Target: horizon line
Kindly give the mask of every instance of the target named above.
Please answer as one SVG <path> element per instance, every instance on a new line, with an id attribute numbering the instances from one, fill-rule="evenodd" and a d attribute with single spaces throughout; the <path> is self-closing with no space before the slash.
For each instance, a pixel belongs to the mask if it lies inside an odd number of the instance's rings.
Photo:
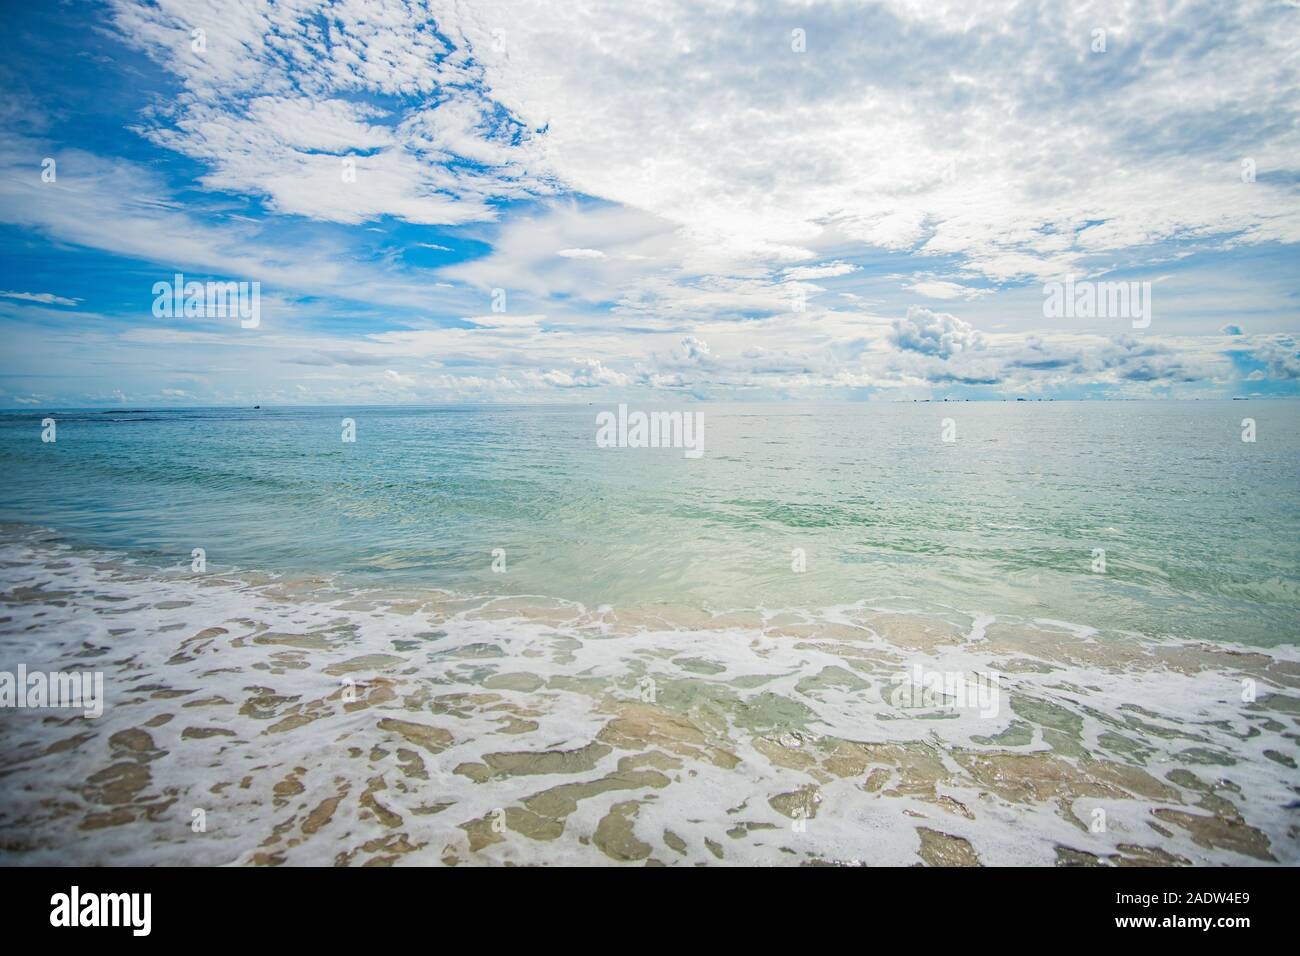
<path id="1" fill-rule="evenodd" d="M 259 404 L 161 405 L 138 407 L 126 407 L 110 405 L 54 406 L 0 406 L 0 413 L 55 411 L 119 411 L 125 413 L 138 413 L 150 411 L 305 409 L 314 408 L 425 408 L 450 407 L 497 407 L 580 408 L 634 403 L 624 399 L 609 401 L 566 402 L 442 402 L 383 404 L 379 403 L 278 403 L 265 406 Z M 1111 398 L 950 398 L 812 401 L 785 399 L 771 400 L 698 399 L 669 402 L 641 402 L 646 405 L 662 404 L 721 405 L 818 405 L 835 406 L 885 404 L 958 404 L 1081 403 L 1174 403 L 1264 401 L 1300 401 L 1300 395 L 1257 395 L 1249 396 L 1175 398 L 1171 397 Z"/>

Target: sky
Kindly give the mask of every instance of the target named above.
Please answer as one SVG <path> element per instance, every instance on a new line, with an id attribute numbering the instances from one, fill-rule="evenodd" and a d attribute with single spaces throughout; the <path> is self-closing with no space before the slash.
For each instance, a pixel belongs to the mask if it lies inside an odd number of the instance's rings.
<path id="1" fill-rule="evenodd" d="M 21 3 L 5 0 L 0 52 L 0 407 L 740 401 L 1215 398 L 1300 395 L 1300 6 L 1295 2 L 718 2 L 187 0 Z M 257 326 L 224 315 L 156 315 L 154 285 L 184 280 L 259 283 Z M 1049 315 L 1047 290 L 1070 277 L 1073 290 L 1107 282 L 1149 292 L 1149 313 Z"/>

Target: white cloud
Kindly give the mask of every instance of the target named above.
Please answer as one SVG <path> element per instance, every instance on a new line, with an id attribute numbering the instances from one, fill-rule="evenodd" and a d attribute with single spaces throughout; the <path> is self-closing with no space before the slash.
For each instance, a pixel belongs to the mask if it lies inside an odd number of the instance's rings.
<path id="1" fill-rule="evenodd" d="M 1261 341 L 1256 348 L 1253 357 L 1267 365 L 1266 375 L 1277 379 L 1292 380 L 1300 380 L 1300 346 L 1294 337 L 1287 335 L 1278 335 Z"/>
<path id="2" fill-rule="evenodd" d="M 44 185 L 31 172 L 48 145 L 8 135 L 0 146 L 0 218 L 57 240 L 170 266 L 264 280 L 266 323 L 255 336 L 180 323 L 125 332 L 107 323 L 81 342 L 81 362 L 120 336 L 140 358 L 168 367 L 187 355 L 263 381 L 279 373 L 310 374 L 309 394 L 536 395 L 557 388 L 767 389 L 776 395 L 817 388 L 923 389 L 961 383 L 1024 389 L 1098 383 L 1130 394 L 1176 382 L 1232 380 L 1231 353 L 1255 356 L 1269 379 L 1295 378 L 1296 348 L 1284 338 L 1177 337 L 1177 302 L 1161 316 L 1162 334 L 1131 341 L 1055 330 L 1036 337 L 979 331 L 957 316 L 899 303 L 901 289 L 930 300 L 963 301 L 984 330 L 1016 323 L 986 299 L 999 284 L 1141 266 L 1186 254 L 1173 246 L 1194 240 L 1199 249 L 1300 240 L 1300 213 L 1291 190 L 1300 139 L 1294 84 L 1276 69 L 1300 53 L 1300 31 L 1284 29 L 1286 10 L 1265 3 L 1167 8 L 1120 0 L 1078 12 L 1037 2 L 948 5 L 918 2 L 708 6 L 674 0 L 628 9 L 593 3 L 295 1 L 271 5 L 255 0 L 109 0 L 119 32 L 175 77 L 177 93 L 159 98 L 138 123 L 148 140 L 200 163 L 205 187 L 263 200 L 271 223 L 183 209 L 159 166 L 61 150 L 59 182 Z M 392 220 L 454 227 L 454 244 L 413 243 L 439 251 L 488 250 L 439 268 L 405 269 L 393 247 L 376 256 L 349 243 L 362 231 L 309 226 L 287 216 L 390 230 Z M 346 335 L 311 331 L 314 321 L 338 313 L 332 295 L 366 309 Z M 0 317 L 78 300 L 16 291 Z M 1086 44 L 1095 21 L 1114 25 L 1107 55 L 1091 55 Z M 273 227 L 288 221 L 307 239 L 288 252 Z M 790 52 L 788 20 L 807 28 L 808 53 Z M 488 314 L 490 289 L 508 290 L 510 311 Z M 1248 155 L 1259 165 L 1256 182 L 1242 182 L 1238 163 Z M 190 50 L 192 25 L 206 26 L 207 52 Z M 506 49 L 493 48 L 491 31 L 508 23 Z M 792 312 L 793 291 L 807 294 L 807 312 Z"/>
<path id="3" fill-rule="evenodd" d="M 275 211 L 342 223 L 360 223 L 388 216 L 423 224 L 455 224 L 496 218 L 490 201 L 548 194 L 553 186 L 531 171 L 542 166 L 534 131 L 503 115 L 499 104 L 485 94 L 483 70 L 462 50 L 450 49 L 421 3 L 410 6 L 312 2 L 271 6 L 249 0 L 162 0 L 158 4 L 113 0 L 114 22 L 124 40 L 141 48 L 179 79 L 185 93 L 149 115 L 141 130 L 151 140 L 208 165 L 203 182 L 209 188 L 265 197 Z M 395 112 L 357 101 L 359 96 L 413 96 L 413 101 Z M 194 24 L 205 25 L 206 50 L 193 51 L 189 32 Z"/>
<path id="4" fill-rule="evenodd" d="M 695 363 L 706 361 L 710 358 L 710 349 L 706 342 L 693 336 L 689 336 L 680 341 L 681 348 L 687 360 Z"/>
<path id="5" fill-rule="evenodd" d="M 984 343 L 981 334 L 959 318 L 947 313 L 938 313 L 919 307 L 911 307 L 904 318 L 895 320 L 892 341 L 898 348 L 946 359 L 959 352 L 982 348 Z"/>
<path id="6" fill-rule="evenodd" d="M 543 314 L 533 314 L 515 315 L 503 313 L 494 313 L 469 317 L 465 320 L 477 326 L 494 329 L 533 329 L 547 317 Z"/>
<path id="7" fill-rule="evenodd" d="M 277 294 L 339 297 L 411 311 L 425 311 L 441 302 L 455 311 L 468 305 L 449 293 L 432 300 L 427 281 L 417 276 L 395 274 L 363 256 L 354 259 L 347 246 L 337 241 L 318 241 L 297 246 L 290 257 L 278 241 L 264 237 L 261 223 L 238 215 L 214 223 L 187 212 L 170 199 L 166 183 L 150 166 L 124 160 L 100 157 L 77 150 L 60 150 L 45 143 L 13 135 L 0 138 L 0 221 L 39 232 L 54 240 L 155 263 L 160 274 L 141 278 L 139 301 L 143 312 L 152 304 L 151 284 L 156 279 L 169 279 L 176 269 L 263 282 L 262 307 L 264 325 L 287 311 Z M 61 170 L 77 169 L 75 179 L 63 173 L 56 182 L 45 183 L 31 173 L 31 155 L 56 157 Z M 49 293 L 15 293 L 10 299 Z M 80 304 L 69 299 L 54 304 Z"/>
<path id="8" fill-rule="evenodd" d="M 945 280 L 921 279 L 906 285 L 908 289 L 928 298 L 945 300 L 958 299 L 971 299 L 983 294 L 988 294 L 989 290 L 974 288 Z"/>
<path id="9" fill-rule="evenodd" d="M 971 3 L 962 15 L 909 0 L 788 8 L 810 38 L 807 54 L 792 53 L 786 23 L 770 9 L 669 0 L 632 13 L 597 4 L 433 1 L 383 5 L 309 0 L 271 7 L 252 0 L 112 0 L 119 31 L 178 77 L 184 91 L 172 107 L 155 110 L 144 127 L 149 137 L 208 165 L 207 186 L 266 197 L 275 210 L 350 224 L 391 216 L 417 223 L 460 224 L 496 219 L 498 200 L 550 195 L 560 189 L 600 198 L 662 225 L 677 268 L 650 282 L 612 271 L 599 297 L 620 299 L 625 310 L 679 315 L 781 308 L 763 282 L 781 271 L 793 281 L 846 276 L 857 267 L 840 259 L 814 265 L 821 251 L 878 248 L 954 258 L 964 272 L 1002 283 L 1064 275 L 1084 259 L 1188 237 L 1239 243 L 1300 241 L 1300 210 L 1273 171 L 1288 169 L 1300 147 L 1295 98 L 1269 65 L 1297 56 L 1300 31 L 1285 29 L 1285 10 L 1258 0 L 1220 9 L 1190 6 L 1167 12 L 1132 0 L 1115 0 L 1103 10 L 1052 10 L 1035 3 Z M 574 270 L 615 256 L 624 264 L 663 262 L 646 249 L 614 248 L 571 235 L 567 244 L 532 250 L 573 260 Z M 510 286 L 566 295 L 592 280 L 559 266 Z M 943 278 L 921 275 L 909 287 L 931 299 L 972 298 L 984 292 Z M 191 23 L 210 23 L 207 52 L 195 54 L 187 41 Z M 1111 25 L 1107 54 L 1090 52 L 1091 29 L 1099 19 Z M 1242 184 L 1234 151 L 1249 155 L 1263 174 Z M 340 182 L 342 158 L 355 160 L 356 182 Z M 493 41 L 500 24 L 510 24 L 504 50 Z M 468 264 L 457 273 L 471 279 L 487 270 Z M 1213 34 L 1215 45 L 1197 45 L 1188 38 Z"/>
<path id="10" fill-rule="evenodd" d="M 547 384 L 561 388 L 572 388 L 576 387 L 589 388 L 600 386 L 625 386 L 631 383 L 628 376 L 603 366 L 599 360 L 589 359 L 578 362 L 570 371 L 554 370 L 545 373 L 542 378 Z"/>
<path id="11" fill-rule="evenodd" d="M 51 293 L 39 293 L 0 291 L 0 297 L 24 301 L 29 301 L 44 304 L 49 304 L 67 306 L 77 306 L 81 300 L 59 296 Z"/>
<path id="12" fill-rule="evenodd" d="M 510 56 L 484 59 L 493 95 L 532 128 L 547 127 L 543 152 L 555 176 L 571 188 L 642 209 L 684 228 L 683 236 L 720 254 L 771 262 L 843 241 L 960 257 L 969 269 L 998 281 L 1062 274 L 1082 256 L 1184 236 L 1236 232 L 1246 241 L 1300 240 L 1300 213 L 1280 183 L 1241 183 L 1235 158 L 1224 159 L 1224 137 L 1241 136 L 1261 167 L 1286 168 L 1300 143 L 1296 124 L 1275 121 L 1296 114 L 1295 101 L 1269 64 L 1286 61 L 1300 46 L 1283 10 L 1263 3 L 1168 11 L 1137 3 L 1114 3 L 1109 10 L 1052 11 L 1034 4 L 974 4 L 960 17 L 907 2 L 797 8 L 810 41 L 807 54 L 791 54 L 786 23 L 766 9 L 664 2 L 630 16 L 604 7 L 483 3 L 470 18 L 449 2 L 435 6 L 453 37 L 486 50 L 490 25 L 512 18 Z M 1097 18 L 1118 24 L 1106 55 L 1090 54 L 1088 42 Z M 1214 34 L 1215 45 L 1194 45 L 1189 37 Z"/>
<path id="13" fill-rule="evenodd" d="M 793 267 L 785 270 L 786 278 L 793 280 L 811 280 L 841 276 L 854 272 L 858 268 L 852 264 L 841 262 L 834 262 L 817 266 L 799 267 Z"/>

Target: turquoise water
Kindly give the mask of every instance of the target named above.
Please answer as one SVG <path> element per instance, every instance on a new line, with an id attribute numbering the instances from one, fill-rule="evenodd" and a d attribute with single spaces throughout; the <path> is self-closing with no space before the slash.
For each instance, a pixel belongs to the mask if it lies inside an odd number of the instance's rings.
<path id="1" fill-rule="evenodd" d="M 1264 645 L 1300 642 L 1300 404 L 1249 402 L 863 404 L 831 406 L 696 404 L 705 422 L 704 456 L 692 461 L 673 449 L 597 448 L 595 415 L 610 406 L 230 409 L 11 413 L 0 414 L 0 520 L 54 528 L 72 544 L 121 550 L 148 564 L 188 569 L 192 548 L 203 547 L 210 567 L 340 576 L 350 584 L 419 586 L 482 594 L 525 594 L 577 600 L 589 606 L 667 604 L 695 608 L 818 608 L 866 600 L 901 608 L 937 608 L 1073 622 L 1103 629 Z M 40 421 L 49 414 L 59 422 L 56 443 L 42 443 Z M 344 416 L 357 422 L 356 443 L 340 441 Z M 1257 441 L 1240 440 L 1245 416 L 1256 421 Z M 792 572 L 792 549 L 804 549 L 807 571 Z M 505 573 L 492 572 L 494 548 L 505 550 Z M 1105 574 L 1092 573 L 1096 548 L 1105 549 Z M 956 425 L 956 441 L 940 440 L 945 417 Z"/>

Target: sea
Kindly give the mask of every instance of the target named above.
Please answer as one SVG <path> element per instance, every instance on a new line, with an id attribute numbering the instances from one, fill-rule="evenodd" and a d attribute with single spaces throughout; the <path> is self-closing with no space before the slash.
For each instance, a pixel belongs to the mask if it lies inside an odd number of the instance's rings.
<path id="1" fill-rule="evenodd" d="M 987 865 L 1296 864 L 1300 850 L 1300 402 L 1253 401 L 698 403 L 633 409 L 697 417 L 699 447 L 616 447 L 597 440 L 599 416 L 616 405 L 21 410 L 0 413 L 0 673 L 103 672 L 103 716 L 49 707 L 0 706 L 0 860 L 7 863 Z"/>

